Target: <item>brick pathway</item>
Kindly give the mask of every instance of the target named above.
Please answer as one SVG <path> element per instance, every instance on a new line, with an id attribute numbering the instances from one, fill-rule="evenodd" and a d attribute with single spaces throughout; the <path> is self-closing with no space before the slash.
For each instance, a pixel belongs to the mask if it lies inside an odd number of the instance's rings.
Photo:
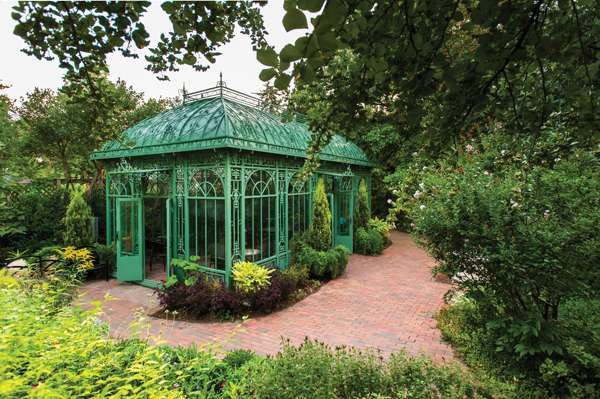
<path id="1" fill-rule="evenodd" d="M 282 337 L 288 338 L 294 343 L 299 343 L 306 337 L 317 339 L 333 346 L 346 345 L 362 348 L 379 348 L 385 355 L 403 349 L 412 354 L 424 353 L 438 361 L 454 360 L 452 349 L 440 340 L 440 333 L 432 316 L 442 305 L 442 296 L 451 286 L 436 281 L 431 277 L 430 269 L 434 262 L 425 252 L 416 246 L 407 234 L 392 232 L 393 243 L 382 255 L 375 257 L 352 255 L 345 275 L 324 285 L 321 289 L 293 306 L 270 315 L 254 318 L 241 323 L 225 322 L 199 322 L 167 321 L 150 317 L 145 319 L 145 333 L 174 345 L 215 345 L 217 349 L 247 348 L 263 354 L 275 354 L 280 347 Z M 122 283 L 112 280 L 90 282 L 83 287 L 83 301 L 102 300 L 107 292 L 115 299 L 105 302 L 103 318 L 109 322 L 112 335 L 122 337 L 130 334 L 129 326 L 134 318 L 135 309 L 143 308 L 145 313 L 153 313 L 158 307 L 152 290 L 139 286 Z"/>

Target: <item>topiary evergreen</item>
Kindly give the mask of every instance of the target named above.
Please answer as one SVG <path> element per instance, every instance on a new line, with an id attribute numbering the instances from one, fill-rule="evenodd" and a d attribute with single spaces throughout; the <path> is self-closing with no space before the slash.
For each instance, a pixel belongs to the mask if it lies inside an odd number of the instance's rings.
<path id="1" fill-rule="evenodd" d="M 77 247 L 83 247 L 93 244 L 92 216 L 91 209 L 84 198 L 84 187 L 80 186 L 73 189 L 71 193 L 71 197 L 64 220 L 65 227 L 64 240 L 65 245 Z"/>
<path id="2" fill-rule="evenodd" d="M 368 203 L 368 189 L 364 178 L 361 179 L 359 184 L 355 207 L 354 212 L 354 231 L 356 232 L 358 228 L 367 228 L 369 223 L 370 215 L 370 211 Z"/>
<path id="3" fill-rule="evenodd" d="M 316 189 L 314 194 L 313 203 L 313 214 L 309 230 L 309 241 L 312 247 L 317 250 L 325 251 L 331 248 L 332 231 L 331 227 L 332 217 L 328 202 L 324 181 L 321 177 L 317 183 Z"/>

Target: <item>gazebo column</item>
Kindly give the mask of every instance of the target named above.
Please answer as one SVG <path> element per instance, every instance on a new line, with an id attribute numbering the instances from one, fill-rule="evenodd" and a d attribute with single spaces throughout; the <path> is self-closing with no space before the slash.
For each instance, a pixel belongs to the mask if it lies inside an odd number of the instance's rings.
<path id="1" fill-rule="evenodd" d="M 229 289 L 231 286 L 232 253 L 233 244 L 232 235 L 232 214 L 232 200 L 228 200 L 232 197 L 232 179 L 230 155 L 228 153 L 225 158 L 225 183 L 224 188 L 225 204 L 225 227 L 224 225 L 225 233 L 225 272 L 226 270 L 225 279 L 225 284 Z"/>

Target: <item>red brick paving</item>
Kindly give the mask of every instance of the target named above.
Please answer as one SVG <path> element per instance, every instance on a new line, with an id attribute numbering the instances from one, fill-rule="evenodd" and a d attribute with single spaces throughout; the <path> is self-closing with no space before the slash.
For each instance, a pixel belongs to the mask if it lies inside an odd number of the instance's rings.
<path id="1" fill-rule="evenodd" d="M 393 244 L 377 257 L 352 255 L 345 275 L 324 285 L 321 289 L 293 306 L 270 315 L 250 319 L 243 322 L 198 322 L 170 321 L 149 317 L 143 323 L 145 333 L 174 345 L 210 345 L 220 349 L 247 348 L 262 354 L 274 354 L 279 350 L 282 336 L 297 344 L 307 337 L 322 341 L 332 346 L 345 345 L 361 348 L 378 348 L 386 355 L 402 349 L 412 355 L 423 353 L 439 361 L 454 360 L 451 348 L 442 342 L 433 315 L 443 305 L 442 296 L 451 286 L 434 280 L 429 272 L 434 262 L 424 251 L 416 246 L 406 233 L 392 232 Z M 157 310 L 157 301 L 151 289 L 112 280 L 90 282 L 83 287 L 83 301 L 102 300 L 107 292 L 113 299 L 105 302 L 103 318 L 110 323 L 112 336 L 124 337 L 131 334 L 129 326 L 134 319 L 135 310 L 142 309 L 145 314 L 150 314 Z"/>

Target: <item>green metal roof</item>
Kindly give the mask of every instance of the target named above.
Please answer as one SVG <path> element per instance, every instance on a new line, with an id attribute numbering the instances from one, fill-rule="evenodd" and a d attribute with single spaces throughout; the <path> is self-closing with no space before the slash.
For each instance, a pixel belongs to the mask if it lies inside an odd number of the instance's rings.
<path id="1" fill-rule="evenodd" d="M 306 124 L 297 122 L 283 123 L 276 117 L 257 108 L 222 96 L 206 98 L 188 102 L 140 122 L 125 131 L 122 141 L 112 141 L 105 144 L 102 149 L 93 153 L 91 158 L 97 160 L 180 152 L 186 152 L 212 149 L 229 148 L 253 151 L 297 157 L 306 157 L 306 152 L 310 138 L 310 132 Z M 372 165 L 364 153 L 358 146 L 336 134 L 331 141 L 320 153 L 321 160 L 368 166 Z"/>

